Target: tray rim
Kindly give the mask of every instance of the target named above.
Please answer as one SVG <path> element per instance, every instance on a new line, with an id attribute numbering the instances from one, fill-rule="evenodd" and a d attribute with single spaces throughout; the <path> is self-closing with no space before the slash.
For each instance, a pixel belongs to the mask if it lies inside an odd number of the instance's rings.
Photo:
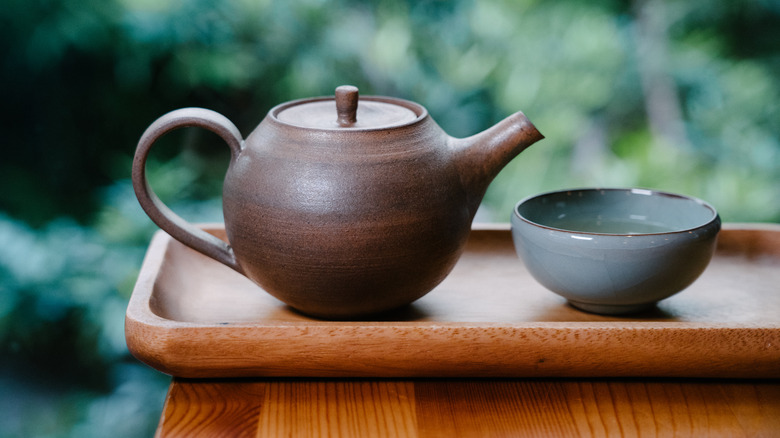
<path id="1" fill-rule="evenodd" d="M 321 320 L 258 322 L 240 322 L 221 324 L 171 320 L 152 312 L 150 301 L 155 282 L 163 265 L 167 247 L 174 239 L 162 231 L 157 231 L 149 246 L 128 304 L 125 321 L 126 340 L 131 353 L 143 362 L 165 373 L 181 377 L 311 376 L 336 377 L 368 377 L 376 374 L 346 370 L 324 371 L 320 373 L 289 373 L 274 371 L 259 373 L 245 369 L 215 368 L 207 362 L 196 364 L 183 364 L 185 356 L 171 353 L 180 347 L 191 348 L 199 342 L 194 339 L 183 339 L 179 335 L 185 332 L 190 334 L 207 333 L 228 338 L 237 333 L 244 337 L 263 339 L 265 335 L 277 336 L 281 333 L 287 335 L 306 332 L 313 340 L 341 331 L 354 336 L 363 333 L 410 333 L 422 331 L 445 340 L 459 329 L 458 336 L 480 333 L 502 333 L 507 336 L 525 331 L 557 332 L 563 335 L 585 331 L 606 336 L 626 336 L 630 335 L 651 336 L 655 333 L 673 329 L 684 337 L 698 338 L 714 332 L 737 337 L 746 334 L 780 344 L 780 317 L 777 323 L 722 323 L 643 321 L 630 320 L 610 321 L 546 321 L 509 323 L 505 322 L 407 321 L 327 321 Z M 766 223 L 725 223 L 724 230 L 748 231 L 776 233 L 780 239 L 780 224 Z M 507 233 L 510 229 L 509 224 L 474 224 L 473 231 Z M 780 378 L 780 356 L 769 358 L 777 361 L 777 371 L 751 374 L 755 377 Z M 701 377 L 751 377 L 737 372 L 730 373 L 721 370 L 711 375 L 706 373 Z M 402 377 L 429 376 L 409 371 L 388 375 L 380 373 L 380 377 Z M 558 376 L 557 374 L 526 373 L 517 376 L 533 377 Z M 484 373 L 484 377 L 509 377 L 496 371 Z M 220 229 L 223 224 L 202 224 L 204 229 Z M 614 375 L 591 372 L 581 376 L 593 377 Z M 463 376 L 483 377 L 483 374 L 467 373 Z M 141 341 L 149 337 L 153 338 L 154 342 Z M 626 376 L 645 374 L 614 374 Z M 662 377 L 676 374 L 662 373 Z"/>

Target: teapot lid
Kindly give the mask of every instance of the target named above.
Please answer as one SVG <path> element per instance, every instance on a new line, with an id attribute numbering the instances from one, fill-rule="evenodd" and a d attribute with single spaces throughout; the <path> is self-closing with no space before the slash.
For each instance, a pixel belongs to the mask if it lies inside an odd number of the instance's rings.
<path id="1" fill-rule="evenodd" d="M 415 103 L 399 99 L 372 96 L 359 98 L 357 87 L 345 85 L 336 88 L 335 97 L 329 97 L 299 100 L 280 105 L 271 110 L 270 114 L 281 122 L 298 127 L 322 129 L 357 129 L 361 130 L 384 129 L 407 125 L 424 117 L 427 113 L 423 107 Z"/>

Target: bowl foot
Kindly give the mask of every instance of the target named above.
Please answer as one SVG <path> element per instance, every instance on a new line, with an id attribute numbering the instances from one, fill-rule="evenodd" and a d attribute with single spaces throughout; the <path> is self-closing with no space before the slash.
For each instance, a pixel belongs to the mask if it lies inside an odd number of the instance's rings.
<path id="1" fill-rule="evenodd" d="M 580 310 L 591 313 L 609 315 L 618 315 L 641 312 L 651 308 L 656 304 L 655 302 L 638 304 L 622 305 L 615 305 L 599 304 L 578 302 L 569 300 L 569 304 Z"/>

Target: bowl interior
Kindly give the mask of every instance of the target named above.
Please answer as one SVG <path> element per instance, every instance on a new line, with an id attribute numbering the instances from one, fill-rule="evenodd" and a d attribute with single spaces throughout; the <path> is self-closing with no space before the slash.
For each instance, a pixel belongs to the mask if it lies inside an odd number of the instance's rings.
<path id="1" fill-rule="evenodd" d="M 584 189 L 549 193 L 530 198 L 520 203 L 516 209 L 516 214 L 528 221 L 542 226 L 576 232 L 607 234 L 644 234 L 678 232 L 696 228 L 711 222 L 717 215 L 714 209 L 702 201 L 678 195 L 643 189 Z"/>

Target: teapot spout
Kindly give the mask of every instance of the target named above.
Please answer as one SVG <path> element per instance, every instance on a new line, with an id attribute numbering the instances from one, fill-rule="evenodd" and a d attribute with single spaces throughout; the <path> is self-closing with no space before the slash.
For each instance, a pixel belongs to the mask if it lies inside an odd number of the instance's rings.
<path id="1" fill-rule="evenodd" d="M 460 174 L 460 178 L 467 193 L 469 210 L 473 218 L 482 199 L 490 183 L 495 177 L 511 160 L 528 147 L 544 137 L 522 112 L 517 112 L 490 128 L 473 136 L 461 139 L 450 138 L 450 143 L 454 152 L 456 165 Z"/>

